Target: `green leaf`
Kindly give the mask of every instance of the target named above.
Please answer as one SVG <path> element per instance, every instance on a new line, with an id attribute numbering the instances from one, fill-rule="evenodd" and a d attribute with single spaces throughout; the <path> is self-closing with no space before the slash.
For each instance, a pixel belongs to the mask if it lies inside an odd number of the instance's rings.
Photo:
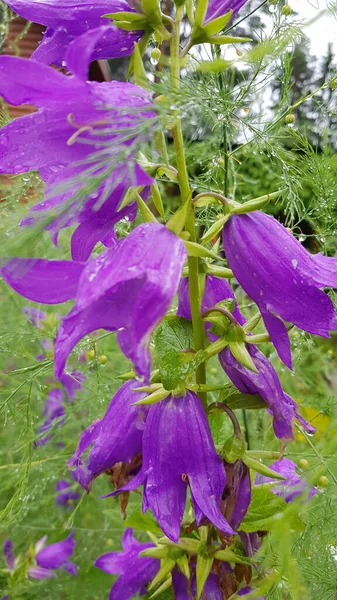
<path id="1" fill-rule="evenodd" d="M 192 347 L 193 343 L 193 331 L 191 322 L 183 317 L 173 316 L 167 316 L 160 324 L 155 331 L 154 338 L 158 360 L 159 369 L 165 390 L 174 390 L 183 382 L 188 374 L 191 367 L 191 360 L 195 354 L 191 352 L 182 352 Z"/>
<path id="2" fill-rule="evenodd" d="M 222 30 L 226 25 L 230 19 L 233 13 L 233 10 L 228 11 L 226 14 L 216 18 L 204 25 L 203 24 L 203 29 L 207 36 L 210 36 L 215 34 Z"/>
<path id="3" fill-rule="evenodd" d="M 241 37 L 237 37 L 222 35 L 218 35 L 220 36 L 213 36 L 209 39 L 212 43 L 221 45 L 224 44 L 249 42 L 253 40 L 251 38 Z"/>
<path id="4" fill-rule="evenodd" d="M 247 513 L 239 529 L 247 533 L 262 530 L 268 531 L 272 529 L 275 518 L 286 510 L 287 504 L 284 499 L 276 495 L 263 485 L 259 485 L 252 488 L 252 499 Z"/>
<path id="5" fill-rule="evenodd" d="M 159 189 L 157 183 L 154 183 L 151 187 L 151 191 L 152 199 L 156 209 L 163 220 L 165 219 L 165 213 L 163 203 Z"/>
<path id="6" fill-rule="evenodd" d="M 167 224 L 167 228 L 178 236 L 181 233 L 185 226 L 189 213 L 191 209 L 190 198 L 179 207 L 179 208 L 172 216 L 169 220 Z"/>
<path id="7" fill-rule="evenodd" d="M 279 480 L 285 480 L 285 477 L 284 477 L 261 462 L 253 458 L 246 454 L 244 454 L 243 461 L 248 467 L 264 476 L 272 478 Z"/>
<path id="8" fill-rule="evenodd" d="M 153 518 L 147 513 L 143 514 L 139 511 L 135 512 L 123 523 L 125 527 L 131 527 L 138 530 L 143 531 L 148 531 L 158 535 L 162 535 L 162 532 L 159 526 Z"/>
<path id="9" fill-rule="evenodd" d="M 134 76 L 134 80 L 136 84 L 145 89 L 150 90 L 149 84 L 147 80 L 147 77 L 142 58 L 138 44 L 135 44 L 133 56 L 134 56 L 133 70 Z"/>
<path id="10" fill-rule="evenodd" d="M 229 406 L 232 410 L 241 409 L 257 409 L 266 408 L 266 404 L 260 395 L 256 394 L 248 394 L 234 393 L 227 397 L 223 400 L 227 406 Z"/>

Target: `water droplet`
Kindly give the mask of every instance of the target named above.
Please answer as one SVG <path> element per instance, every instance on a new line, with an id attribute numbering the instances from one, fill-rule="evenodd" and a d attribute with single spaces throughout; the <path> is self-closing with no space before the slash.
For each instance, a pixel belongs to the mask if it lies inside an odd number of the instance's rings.
<path id="1" fill-rule="evenodd" d="M 296 269 L 297 265 L 298 265 L 298 261 L 296 259 L 292 259 L 291 262 L 294 269 Z"/>

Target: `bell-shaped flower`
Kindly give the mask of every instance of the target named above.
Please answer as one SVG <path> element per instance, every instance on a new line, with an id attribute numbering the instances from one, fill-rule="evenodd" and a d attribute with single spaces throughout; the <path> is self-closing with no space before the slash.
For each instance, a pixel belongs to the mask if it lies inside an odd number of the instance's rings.
<path id="1" fill-rule="evenodd" d="M 3 550 L 3 552 L 7 569 L 11 572 L 14 572 L 15 568 L 15 556 L 13 544 L 11 540 L 7 538 L 4 543 Z"/>
<path id="2" fill-rule="evenodd" d="M 9 104 L 18 105 L 28 103 L 36 106 L 38 111 L 13 120 L 0 130 L 0 173 L 16 174 L 37 169 L 47 184 L 44 200 L 31 210 L 21 224 L 28 225 L 39 222 L 52 233 L 55 243 L 59 229 L 78 223 L 80 228 L 75 233 L 72 247 L 74 259 L 86 260 L 97 242 L 101 241 L 109 246 L 115 242 L 113 225 L 124 217 L 135 218 L 135 205 L 129 205 L 119 212 L 118 207 L 128 187 L 133 186 L 145 187 L 152 183 L 152 179 L 136 162 L 135 156 L 142 144 L 151 138 L 157 118 L 150 92 L 133 84 L 116 81 L 100 83 L 87 81 L 87 72 L 95 43 L 101 39 L 109 28 L 103 26 L 84 34 L 72 43 L 67 52 L 67 63 L 72 75 L 68 76 L 48 66 L 22 58 L 10 56 L 0 56 L 0 94 Z"/>
<path id="3" fill-rule="evenodd" d="M 45 312 L 33 307 L 26 306 L 22 308 L 22 312 L 31 324 L 36 327 L 40 329 L 43 329 L 43 321 L 45 321 L 46 317 L 46 316 Z"/>
<path id="4" fill-rule="evenodd" d="M 11 9 L 26 20 L 44 25 L 47 29 L 42 41 L 32 56 L 33 60 L 49 64 L 65 66 L 66 51 L 72 40 L 85 32 L 106 24 L 106 19 L 102 18 L 104 14 L 123 11 L 134 12 L 129 3 L 124 0 L 96 0 L 96 2 L 75 2 L 67 0 L 43 0 L 3 0 Z M 142 31 L 124 31 L 114 26 L 110 27 L 104 39 L 95 45 L 93 56 L 93 60 L 123 57 L 132 53 L 134 48 L 134 44 L 142 36 Z"/>
<path id="5" fill-rule="evenodd" d="M 51 430 L 55 427 L 60 427 L 65 421 L 64 394 L 63 390 L 58 388 L 54 388 L 49 393 L 46 399 L 42 417 L 45 419 L 39 430 L 40 437 L 34 442 L 35 447 L 44 445 L 51 439 L 52 435 Z"/>
<path id="6" fill-rule="evenodd" d="M 61 507 L 66 509 L 70 509 L 74 508 L 75 504 L 80 498 L 80 493 L 73 490 L 72 488 L 72 484 L 67 481 L 62 479 L 57 481 L 56 486 L 56 494 L 57 494 L 55 502 L 56 506 Z"/>
<path id="7" fill-rule="evenodd" d="M 75 468 L 73 477 L 89 492 L 93 479 L 102 473 L 113 468 L 116 463 L 131 463 L 132 459 L 141 453 L 144 427 L 148 411 L 148 406 L 132 406 L 132 404 L 146 397 L 147 393 L 134 391 L 141 385 L 134 380 L 129 380 L 114 395 L 103 418 L 97 420 L 82 432 L 77 449 L 74 454 L 68 462 L 68 467 Z M 91 447 L 87 461 L 81 457 Z"/>
<path id="8" fill-rule="evenodd" d="M 220 503 L 226 480 L 224 467 L 216 451 L 205 412 L 199 398 L 195 393 L 187 391 L 185 396 L 177 398 L 171 396 L 151 407 L 148 414 L 143 437 L 141 470 L 129 483 L 110 495 L 114 495 L 122 491 L 134 490 L 144 483 L 143 500 L 143 511 L 151 509 L 164 533 L 176 543 L 180 534 L 180 524 L 185 510 L 187 487 L 189 485 L 198 524 L 204 516 L 223 532 L 230 535 L 235 533 L 223 516 L 220 509 Z"/>
<path id="9" fill-rule="evenodd" d="M 87 263 L 72 261 L 36 259 L 12 259 L 1 270 L 4 279 L 17 292 L 28 299 L 47 304 L 57 304 L 75 298 L 75 305 L 63 320 L 58 330 L 55 345 L 55 373 L 57 380 L 62 376 L 68 355 L 80 339 L 92 332 L 101 328 L 111 331 L 118 331 L 118 341 L 124 354 L 133 361 L 136 371 L 148 381 L 150 372 L 150 355 L 148 344 L 153 330 L 165 314 L 177 290 L 181 274 L 187 255 L 183 241 L 161 224 L 152 222 L 143 224 L 134 229 L 126 238 L 117 242 L 115 246 Z"/>
<path id="10" fill-rule="evenodd" d="M 227 375 L 240 392 L 247 394 L 259 394 L 266 403 L 273 417 L 274 430 L 277 437 L 287 439 L 293 439 L 293 422 L 296 418 L 308 432 L 313 433 L 316 429 L 308 424 L 300 415 L 295 401 L 284 392 L 275 369 L 270 362 L 254 344 L 246 344 L 247 349 L 257 370 L 257 374 L 241 364 L 233 355 L 230 349 L 226 348 L 219 353 L 219 361 Z M 233 316 L 239 325 L 245 324 L 245 319 L 240 312 L 232 289 L 225 280 L 207 275 L 205 285 L 205 290 L 202 301 L 202 313 L 223 301 L 229 299 L 234 301 Z M 190 318 L 190 312 L 187 280 L 183 279 L 179 288 L 179 295 L 178 314 L 186 318 Z M 213 340 L 216 336 L 208 332 L 209 337 Z"/>
<path id="11" fill-rule="evenodd" d="M 28 569 L 28 573 L 32 578 L 39 579 L 43 579 L 56 576 L 55 570 L 60 568 L 75 576 L 77 572 L 77 568 L 75 564 L 69 561 L 69 559 L 73 553 L 76 543 L 74 539 L 74 531 L 73 529 L 68 537 L 60 542 L 58 542 L 45 546 L 46 536 L 39 541 L 36 545 L 36 550 L 35 559 L 37 566 L 33 566 Z"/>
<path id="12" fill-rule="evenodd" d="M 146 592 L 146 588 L 156 574 L 160 567 L 160 561 L 154 558 L 138 556 L 142 551 L 155 546 L 150 543 L 141 543 L 133 537 L 132 528 L 127 528 L 123 536 L 122 541 L 123 551 L 117 552 L 111 552 L 101 555 L 95 562 L 95 566 L 107 573 L 113 575 L 117 574 L 118 576 L 110 591 L 109 600 L 132 600 L 137 594 L 144 595 Z"/>
<path id="13" fill-rule="evenodd" d="M 332 300 L 321 289 L 325 287 L 337 287 L 337 259 L 317 254 L 311 255 L 290 232 L 274 218 L 261 212 L 257 211 L 249 214 L 232 215 L 223 228 L 223 243 L 230 267 L 238 281 L 246 293 L 259 307 L 267 330 L 280 357 L 287 366 L 291 368 L 291 354 L 288 333 L 282 320 L 291 323 L 307 332 L 324 337 L 329 337 L 329 332 L 337 329 L 337 318 Z"/>
<path id="14" fill-rule="evenodd" d="M 307 492 L 307 498 L 308 500 L 317 493 L 317 489 L 309 484 L 306 480 L 301 478 L 297 471 L 297 465 L 290 459 L 284 457 L 270 465 L 270 468 L 284 477 L 285 477 L 285 480 L 278 480 L 257 474 L 256 479 L 256 484 L 260 484 L 269 483 L 275 480 L 275 487 L 271 489 L 275 494 L 282 497 L 287 502 L 291 502 L 296 498 Z"/>

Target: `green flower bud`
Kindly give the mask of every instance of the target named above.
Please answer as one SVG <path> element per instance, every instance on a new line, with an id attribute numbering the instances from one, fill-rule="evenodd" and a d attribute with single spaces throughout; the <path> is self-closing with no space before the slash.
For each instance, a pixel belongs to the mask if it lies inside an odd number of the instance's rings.
<path id="1" fill-rule="evenodd" d="M 282 8 L 282 14 L 286 16 L 288 16 L 292 14 L 292 9 L 289 4 L 285 4 Z"/>
<path id="2" fill-rule="evenodd" d="M 151 52 L 151 58 L 156 61 L 158 62 L 160 60 L 161 56 L 161 52 L 159 48 L 153 48 Z"/>
<path id="3" fill-rule="evenodd" d="M 233 464 L 237 460 L 244 457 L 246 449 L 245 441 L 244 441 L 243 437 L 240 437 L 235 434 L 224 443 L 222 454 L 226 461 Z"/>
<path id="4" fill-rule="evenodd" d="M 308 468 L 309 464 L 308 460 L 306 459 L 301 459 L 298 463 L 299 468 L 304 470 Z"/>
<path id="5" fill-rule="evenodd" d="M 106 364 L 108 359 L 106 355 L 101 355 L 98 357 L 98 361 L 99 361 L 101 365 L 105 365 Z"/>
<path id="6" fill-rule="evenodd" d="M 295 115 L 291 113 L 287 115 L 286 115 L 284 120 L 286 124 L 293 124 L 295 121 Z"/>
<path id="7" fill-rule="evenodd" d="M 327 477 L 323 475 L 319 478 L 318 483 L 319 487 L 324 488 L 325 488 L 329 485 L 329 481 Z"/>

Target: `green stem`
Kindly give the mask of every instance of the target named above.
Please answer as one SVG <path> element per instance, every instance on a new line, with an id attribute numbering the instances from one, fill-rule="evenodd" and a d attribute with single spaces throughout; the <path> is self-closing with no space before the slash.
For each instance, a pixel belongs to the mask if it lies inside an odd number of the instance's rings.
<path id="1" fill-rule="evenodd" d="M 204 326 L 201 314 L 201 302 L 202 298 L 201 289 L 201 281 L 199 269 L 199 258 L 195 257 L 188 257 L 188 271 L 190 302 L 192 319 L 194 347 L 196 351 L 203 349 L 205 341 Z M 178 117 L 176 123 L 172 131 L 176 156 L 176 160 L 178 172 L 178 178 L 182 203 L 190 202 L 191 194 L 185 156 L 183 134 L 180 119 Z M 172 32 L 171 45 L 171 83 L 173 88 L 178 91 L 180 87 L 180 23 L 182 16 L 182 11 L 178 7 L 175 21 Z M 190 235 L 190 242 L 197 242 L 194 211 L 191 203 L 185 229 Z M 204 362 L 196 368 L 196 384 L 206 384 L 206 367 Z M 205 408 L 207 405 L 207 393 L 203 392 L 199 394 Z"/>

